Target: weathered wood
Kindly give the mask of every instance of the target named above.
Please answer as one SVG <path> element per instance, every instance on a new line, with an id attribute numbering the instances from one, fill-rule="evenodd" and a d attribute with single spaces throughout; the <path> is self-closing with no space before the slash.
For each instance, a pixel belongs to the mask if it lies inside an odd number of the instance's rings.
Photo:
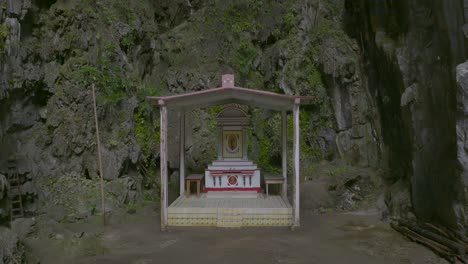
<path id="1" fill-rule="evenodd" d="M 191 182 L 196 182 L 197 193 L 197 197 L 201 196 L 200 195 L 201 187 L 201 182 L 204 177 L 204 174 L 191 174 L 187 176 L 185 180 L 186 182 L 186 191 L 185 195 L 187 198 L 191 196 L 190 195 Z"/>
<path id="2" fill-rule="evenodd" d="M 180 180 L 179 178 L 180 188 L 180 195 L 184 195 L 185 185 L 185 135 L 185 113 L 182 111 L 180 114 L 180 147 L 179 158 L 180 160 L 179 165 L 180 169 L 179 174 Z"/>
<path id="3" fill-rule="evenodd" d="M 295 103 L 293 109 L 293 172 L 294 180 L 293 178 L 294 185 L 293 183 L 294 191 L 294 203 L 293 212 L 294 210 L 293 226 L 297 227 L 300 226 L 300 205 L 299 188 L 300 190 L 299 183 L 300 179 L 299 162 L 300 155 L 299 151 L 300 141 L 300 136 L 299 129 L 300 131 L 299 118 L 299 112 L 300 114 L 299 103 Z M 299 101 L 301 100 L 296 100 Z"/>
<path id="4" fill-rule="evenodd" d="M 102 217 L 103 225 L 107 224 L 106 223 L 105 212 L 104 186 L 103 168 L 102 164 L 101 149 L 100 140 L 99 129 L 97 111 L 96 97 L 95 94 L 95 85 L 93 82 L 92 87 L 93 103 L 95 122 L 96 131 L 97 143 L 98 161 L 99 163 L 100 183 L 101 199 Z"/>
<path id="5" fill-rule="evenodd" d="M 467 263 L 464 254 L 457 254 L 451 249 L 447 246 L 439 242 L 426 237 L 424 235 L 417 232 L 411 229 L 406 226 L 401 225 L 391 222 L 391 227 L 409 239 L 413 241 L 421 244 L 428 247 L 432 250 L 437 254 L 452 263 L 456 263 L 457 259 L 463 263 Z"/>
<path id="6" fill-rule="evenodd" d="M 161 230 L 165 230 L 167 226 L 167 216 L 168 198 L 167 189 L 168 189 L 167 180 L 168 176 L 167 161 L 167 109 L 165 106 L 161 106 L 160 109 L 160 160 L 161 194 Z"/>
<path id="7" fill-rule="evenodd" d="M 287 197 L 287 145 L 287 118 L 286 111 L 282 111 L 281 114 L 281 127 L 282 133 L 281 131 L 282 137 L 282 175 L 284 179 L 284 182 L 282 188 L 282 193 L 283 199 Z"/>
<path id="8" fill-rule="evenodd" d="M 301 100 L 300 104 L 307 104 L 312 101 L 312 97 L 308 96 L 297 96 L 281 94 L 265 91 L 235 87 L 223 87 L 219 88 L 215 88 L 170 96 L 157 97 L 151 96 L 145 98 L 155 104 L 164 105 L 171 108 L 183 108 L 188 110 L 222 104 L 235 103 L 281 111 L 282 110 L 291 110 L 291 107 L 294 100 L 300 98 Z"/>
<path id="9" fill-rule="evenodd" d="M 268 198 L 269 194 L 269 185 L 272 184 L 279 184 L 284 185 L 285 182 L 283 177 L 281 176 L 273 176 L 265 175 L 264 178 L 264 180 L 266 188 L 266 195 Z"/>
<path id="10" fill-rule="evenodd" d="M 446 237 L 447 238 L 455 241 L 461 244 L 464 244 L 466 248 L 466 249 L 468 253 L 468 239 L 465 237 L 460 236 L 460 235 L 453 231 L 444 227 L 440 227 L 436 226 L 433 224 L 429 223 L 425 223 L 426 228 L 427 227 L 434 232 Z"/>
<path id="11" fill-rule="evenodd" d="M 432 241 L 422 236 L 408 228 L 394 223 L 390 223 L 391 227 L 412 241 L 420 243 L 429 247 L 440 255 L 450 255 L 450 249 L 434 241 Z"/>
<path id="12" fill-rule="evenodd" d="M 459 254 L 464 254 L 466 250 L 466 246 L 462 244 L 452 240 L 449 238 L 439 234 L 437 234 L 426 229 L 424 229 L 414 224 L 401 220 L 400 219 L 399 224 L 400 225 L 406 227 L 415 232 L 421 235 L 442 245 L 443 245 L 453 251 L 454 253 Z"/>

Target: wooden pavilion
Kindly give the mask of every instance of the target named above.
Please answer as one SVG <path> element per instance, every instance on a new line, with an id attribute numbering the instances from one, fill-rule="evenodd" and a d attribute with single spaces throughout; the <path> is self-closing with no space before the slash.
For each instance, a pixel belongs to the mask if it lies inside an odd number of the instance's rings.
<path id="1" fill-rule="evenodd" d="M 160 136 L 161 204 L 161 227 L 163 231 L 168 226 L 210 226 L 229 227 L 252 226 L 289 226 L 296 227 L 300 225 L 299 202 L 299 184 L 300 180 L 299 159 L 299 123 L 300 105 L 309 104 L 312 98 L 307 96 L 295 96 L 238 87 L 234 83 L 234 75 L 228 74 L 222 76 L 222 87 L 176 95 L 156 97 L 146 97 L 152 104 L 160 108 Z M 282 176 L 280 180 L 282 187 L 281 195 L 265 195 L 261 193 L 253 195 L 237 195 L 244 190 L 258 190 L 260 175 L 256 166 L 247 160 L 245 139 L 245 119 L 242 115 L 229 118 L 235 111 L 219 117 L 219 123 L 229 128 L 238 125 L 239 133 L 234 136 L 227 134 L 228 139 L 234 142 L 240 138 L 244 139 L 243 148 L 238 149 L 243 153 L 236 156 L 231 153 L 224 161 L 222 150 L 218 148 L 218 161 L 214 161 L 211 167 L 223 169 L 206 169 L 206 189 L 214 191 L 221 191 L 222 195 L 207 196 L 208 194 L 185 196 L 185 112 L 195 109 L 227 104 L 249 105 L 274 110 L 281 112 L 282 150 Z M 169 207 L 168 202 L 168 148 L 167 144 L 168 130 L 168 109 L 179 112 L 180 122 L 180 196 Z M 293 118 L 293 182 L 292 207 L 287 197 L 287 114 L 292 111 Z M 224 132 L 220 130 L 218 144 L 222 144 Z M 248 188 L 249 184 L 255 188 Z M 246 181 L 246 176 L 250 181 Z"/>

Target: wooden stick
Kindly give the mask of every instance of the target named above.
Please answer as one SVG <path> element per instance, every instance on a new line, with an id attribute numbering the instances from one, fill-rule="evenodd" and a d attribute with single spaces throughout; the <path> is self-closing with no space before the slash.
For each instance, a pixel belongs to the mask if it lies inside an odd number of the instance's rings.
<path id="1" fill-rule="evenodd" d="M 436 253 L 440 256 L 452 262 L 453 260 L 454 254 L 451 253 L 449 248 L 434 241 L 428 239 L 422 236 L 406 227 L 402 226 L 398 226 L 397 224 L 391 223 L 391 227 L 402 234 L 406 237 L 412 241 L 419 243 L 426 246 Z"/>
<path id="2" fill-rule="evenodd" d="M 439 227 L 433 224 L 429 223 L 425 223 L 425 227 L 426 226 L 432 231 L 438 233 L 438 234 L 463 245 L 465 245 L 465 251 L 468 252 L 468 242 L 463 240 L 464 239 L 460 238 L 456 235 L 452 231 L 445 228 Z"/>
<path id="3" fill-rule="evenodd" d="M 167 125 L 168 127 L 167 118 L 167 110 L 166 106 L 161 106 L 160 109 L 160 154 L 161 186 L 160 191 L 161 189 L 161 230 L 165 232 L 167 225 L 168 217 L 167 213 L 168 201 L 167 191 L 168 187 L 167 180 L 168 175 L 167 157 L 168 153 L 167 148 Z"/>
<path id="4" fill-rule="evenodd" d="M 397 225 L 396 223 L 391 223 L 391 227 L 402 234 L 409 239 L 418 243 L 422 244 L 426 246 L 432 250 L 440 256 L 448 260 L 449 262 L 456 263 L 458 259 L 462 263 L 467 263 L 465 259 L 465 253 L 463 250 L 463 245 L 449 240 L 449 239 L 439 236 L 427 230 L 418 227 L 409 223 L 405 223 L 404 221 L 399 221 Z"/>
<path id="5" fill-rule="evenodd" d="M 92 86 L 93 104 L 95 120 L 96 132 L 97 142 L 98 160 L 99 164 L 100 182 L 101 196 L 102 216 L 103 225 L 106 225 L 105 213 L 104 192 L 104 183 L 103 172 L 102 163 L 101 152 L 100 139 L 98 122 L 97 109 L 95 91 L 95 85 L 93 82 Z"/>
<path id="6" fill-rule="evenodd" d="M 293 187 L 294 191 L 293 198 L 294 196 L 293 203 L 294 201 L 293 214 L 294 212 L 293 219 L 293 227 L 299 227 L 300 225 L 300 185 L 299 187 L 300 181 L 300 111 L 299 107 L 300 99 L 294 99 L 299 101 L 295 102 L 293 106 L 293 177 L 294 175 L 293 183 L 294 181 Z"/>
<path id="7" fill-rule="evenodd" d="M 284 181 L 282 187 L 282 195 L 285 200 L 287 200 L 287 188 L 288 190 L 287 181 L 287 115 L 286 111 L 283 110 L 281 113 L 281 127 L 282 147 L 282 174 Z"/>
<path id="8" fill-rule="evenodd" d="M 445 237 L 426 229 L 424 229 L 414 224 L 404 221 L 399 221 L 399 225 L 404 226 L 421 235 L 429 239 L 445 246 L 449 248 L 457 254 L 463 254 L 465 253 L 465 249 L 464 245 Z"/>

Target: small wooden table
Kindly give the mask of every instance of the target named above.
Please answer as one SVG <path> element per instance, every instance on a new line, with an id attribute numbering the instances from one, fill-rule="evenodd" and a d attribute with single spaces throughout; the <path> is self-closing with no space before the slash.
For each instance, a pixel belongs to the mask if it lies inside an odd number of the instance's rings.
<path id="1" fill-rule="evenodd" d="M 268 198 L 269 193 L 269 189 L 268 185 L 271 184 L 284 184 L 285 179 L 281 176 L 275 176 L 265 175 L 264 178 L 265 183 L 266 187 L 266 194 Z"/>
<path id="2" fill-rule="evenodd" d="M 187 198 L 190 196 L 190 186 L 191 182 L 196 182 L 197 184 L 197 197 L 201 196 L 200 195 L 201 180 L 203 179 L 204 175 L 202 174 L 190 174 L 185 178 L 186 184 L 186 190 L 185 194 Z"/>

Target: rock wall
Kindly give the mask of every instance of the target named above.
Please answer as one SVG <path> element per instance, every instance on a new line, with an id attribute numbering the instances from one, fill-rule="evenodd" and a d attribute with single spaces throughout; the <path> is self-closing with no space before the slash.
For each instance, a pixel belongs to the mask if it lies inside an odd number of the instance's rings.
<path id="1" fill-rule="evenodd" d="M 465 201 L 468 201 L 468 62 L 466 62 L 457 66 L 457 81 L 458 85 L 457 94 L 457 140 L 457 160 L 459 164 L 458 171 L 462 175 L 464 186 Z M 468 203 L 465 203 L 465 226 L 468 226 L 468 219 L 467 215 L 468 211 Z"/>
<path id="2" fill-rule="evenodd" d="M 95 133 L 90 86 L 96 84 L 103 151 L 104 173 L 109 209 L 121 206 L 140 198 L 145 189 L 157 189 L 159 154 L 158 114 L 143 100 L 146 95 L 179 93 L 219 86 L 220 73 L 227 67 L 234 71 L 239 85 L 289 94 L 313 95 L 316 99 L 313 105 L 302 110 L 301 116 L 303 141 L 301 145 L 304 176 L 317 173 L 311 165 L 314 161 L 341 159 L 352 165 L 374 168 L 380 167 L 385 152 L 381 140 L 380 120 L 369 89 L 364 78 L 360 49 L 356 41 L 345 34 L 341 25 L 344 1 L 299 1 L 263 2 L 247 0 L 226 1 L 128 1 L 0 0 L 0 150 L 0 173 L 7 174 L 11 168 L 19 173 L 25 188 L 27 212 L 46 212 L 58 220 L 73 220 L 101 210 L 96 202 L 98 173 L 96 155 Z M 251 108 L 249 112 L 255 122 L 250 133 L 250 155 L 264 170 L 279 171 L 281 160 L 279 114 L 269 111 Z M 219 109 L 215 108 L 194 111 L 187 116 L 187 164 L 189 172 L 202 170 L 215 154 L 213 117 Z M 169 167 L 176 186 L 178 165 L 178 128 L 177 113 L 171 113 L 169 149 Z"/>
<path id="3" fill-rule="evenodd" d="M 466 202 L 465 195 L 466 185 L 463 181 L 464 172 L 457 160 L 457 121 L 459 138 L 463 133 L 461 113 L 457 111 L 457 88 L 455 66 L 466 59 L 466 46 L 462 29 L 464 21 L 463 12 L 463 1 L 364 1 L 346 1 L 347 15 L 345 22 L 349 34 L 359 42 L 364 60 L 366 78 L 380 115 L 383 142 L 388 153 L 389 183 L 401 187 L 391 189 L 388 196 L 389 205 L 397 215 L 410 218 L 412 210 L 419 220 L 435 223 L 464 232 L 466 225 Z M 401 198 L 403 192 L 411 196 Z"/>

